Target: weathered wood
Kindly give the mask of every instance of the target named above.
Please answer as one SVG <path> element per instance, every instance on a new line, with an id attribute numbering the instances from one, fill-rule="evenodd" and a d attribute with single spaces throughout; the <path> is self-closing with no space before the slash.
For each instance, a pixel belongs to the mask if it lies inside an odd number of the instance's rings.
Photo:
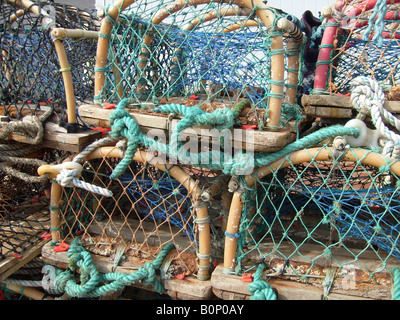
<path id="1" fill-rule="evenodd" d="M 183 279 L 172 278 L 163 280 L 163 284 L 166 291 L 172 298 L 183 297 L 187 299 L 209 300 L 213 295 L 210 280 L 206 281 L 202 281 L 193 276 L 188 276 Z M 42 257 L 45 262 L 65 269 L 68 265 L 68 258 L 66 252 L 54 252 L 53 248 L 49 243 L 42 248 Z M 129 256 L 125 261 L 121 263 L 121 268 L 117 268 L 116 272 L 127 274 L 135 272 L 137 268 L 142 267 L 148 260 L 136 258 L 136 257 Z M 104 257 L 92 254 L 92 260 L 100 273 L 108 273 L 113 271 L 113 262 L 108 257 Z M 136 287 L 152 291 L 154 290 L 139 283 L 132 285 Z"/>
<path id="2" fill-rule="evenodd" d="M 304 111 L 307 116 L 315 117 L 330 118 L 352 118 L 352 109 L 341 108 L 335 107 L 328 107 L 308 106 L 304 106 Z"/>
<path id="3" fill-rule="evenodd" d="M 247 149 L 251 148 L 256 152 L 272 152 L 280 150 L 289 143 L 293 141 L 294 137 L 289 130 L 281 130 L 276 132 L 268 131 L 233 129 L 231 131 L 232 137 L 236 134 L 242 137 L 242 141 L 250 141 L 250 143 L 242 145 L 242 147 Z M 130 113 L 132 117 L 146 134 L 150 129 L 159 129 L 163 131 L 167 139 L 168 137 L 168 129 L 174 129 L 180 120 L 181 119 L 170 119 L 164 115 L 156 115 L 136 112 L 132 111 Z M 110 115 L 113 110 L 109 109 L 104 109 L 97 105 L 83 105 L 79 107 L 79 112 L 80 116 L 87 124 L 106 128 L 110 128 L 110 124 L 109 119 Z M 208 130 L 201 130 L 204 129 L 211 129 L 211 127 L 201 126 L 196 126 L 189 130 L 185 130 L 184 133 L 191 134 L 197 134 L 212 139 L 213 133 Z M 243 139 L 247 136 L 247 140 Z"/>
<path id="4" fill-rule="evenodd" d="M 98 131 L 92 130 L 88 130 L 83 132 L 75 133 L 71 133 L 57 132 L 45 130 L 41 146 L 44 147 L 72 152 L 79 152 L 83 150 L 86 146 L 98 139 L 102 137 L 102 133 Z M 18 142 L 27 143 L 27 140 L 24 136 L 16 134 L 10 134 L 9 138 Z"/>
<path id="5" fill-rule="evenodd" d="M 240 276 L 234 275 L 227 275 L 223 273 L 223 265 L 218 265 L 212 274 L 211 282 L 214 294 L 221 299 L 232 300 L 248 300 L 251 295 L 249 291 L 249 282 L 243 282 Z M 287 280 L 285 280 L 280 278 L 266 279 L 273 288 L 277 290 L 279 300 L 322 300 L 324 297 L 324 293 L 323 289 L 310 284 Z M 370 300 L 374 298 L 363 297 L 358 295 L 350 294 L 336 293 L 331 291 L 325 299 L 332 300 Z"/>
<path id="6" fill-rule="evenodd" d="M 303 95 L 301 101 L 303 107 L 311 106 L 318 107 L 332 107 L 341 108 L 354 109 L 350 97 L 338 95 Z M 388 111 L 394 114 L 400 113 L 400 101 L 385 101 L 384 108 Z"/>
<path id="7" fill-rule="evenodd" d="M 50 241 L 50 238 L 45 240 L 41 240 L 31 247 L 26 250 L 23 254 L 21 259 L 14 257 L 8 257 L 0 262 L 0 281 L 5 279 L 14 273 L 29 262 L 38 256 L 41 252 L 42 248 L 46 243 Z"/>
<path id="8" fill-rule="evenodd" d="M 46 213 L 45 211 L 41 211 L 33 214 L 27 217 L 26 219 L 17 221 L 13 220 L 9 222 L 11 226 L 4 225 L 1 227 L 2 233 L 0 236 L 0 242 L 6 242 L 11 243 L 18 247 L 30 242 L 35 239 L 37 235 L 50 227 L 50 223 L 49 219 L 45 217 Z M 2 250 L 2 254 L 6 256 L 11 250 L 3 246 Z M 45 221 L 48 223 L 41 223 L 35 221 Z"/>
<path id="9" fill-rule="evenodd" d="M 194 251 L 194 245 L 186 234 L 184 234 L 183 230 L 179 228 L 165 224 L 161 226 L 158 230 L 154 230 L 155 225 L 151 222 L 142 221 L 131 219 L 124 220 L 114 217 L 111 224 L 109 220 L 105 221 L 95 221 L 89 225 L 87 231 L 92 234 L 103 235 L 111 237 L 120 237 L 128 241 L 134 241 L 138 243 L 143 243 L 145 242 L 150 245 L 155 245 L 169 241 L 172 237 L 174 235 L 173 239 L 176 246 L 183 249 L 189 248 L 192 246 Z"/>

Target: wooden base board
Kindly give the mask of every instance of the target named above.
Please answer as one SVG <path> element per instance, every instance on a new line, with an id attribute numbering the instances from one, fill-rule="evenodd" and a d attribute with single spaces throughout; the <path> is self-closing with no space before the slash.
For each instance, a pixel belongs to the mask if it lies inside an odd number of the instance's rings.
<path id="1" fill-rule="evenodd" d="M 42 247 L 51 240 L 49 239 L 45 240 L 41 240 L 39 241 L 29 248 L 23 253 L 21 258 L 13 257 L 8 257 L 0 262 L 0 282 L 7 278 L 28 263 L 41 254 Z"/>
<path id="2" fill-rule="evenodd" d="M 282 243 L 277 251 L 272 243 L 263 243 L 255 250 L 249 250 L 246 265 L 255 265 L 262 257 L 266 257 L 264 261 L 276 271 L 286 263 L 286 257 L 290 257 L 289 261 L 290 265 L 283 275 L 264 277 L 278 291 L 279 299 L 296 299 L 319 300 L 324 298 L 324 291 L 323 282 L 329 270 L 333 270 L 335 273 L 334 282 L 326 298 L 330 299 L 358 299 L 391 300 L 392 278 L 388 271 L 400 266 L 399 260 L 393 257 L 385 257 L 383 252 L 380 260 L 372 250 L 352 249 L 342 247 L 330 248 L 331 258 L 324 255 L 320 245 L 304 244 L 297 251 L 292 243 Z M 220 265 L 212 272 L 211 281 L 214 294 L 218 297 L 224 299 L 248 299 L 250 295 L 248 288 L 248 283 L 242 281 L 239 275 L 224 274 L 224 266 Z M 307 280 L 302 280 L 302 275 L 307 275 Z"/>
<path id="3" fill-rule="evenodd" d="M 193 300 L 208 300 L 212 298 L 213 294 L 210 280 L 202 281 L 193 276 L 188 276 L 183 279 L 166 279 L 162 281 L 166 292 L 169 296 L 176 299 Z M 55 252 L 53 246 L 49 243 L 42 247 L 42 255 L 43 261 L 52 265 L 65 269 L 68 267 L 68 261 L 67 252 Z M 134 270 L 145 265 L 147 261 L 133 257 L 128 257 L 120 266 L 124 268 L 118 268 L 116 272 L 128 274 Z M 100 273 L 108 273 L 113 271 L 113 262 L 107 257 L 92 254 L 92 259 L 97 268 Z M 152 291 L 152 288 L 146 287 L 139 283 L 132 285 L 135 287 Z"/>
<path id="4" fill-rule="evenodd" d="M 218 265 L 212 274 L 211 283 L 214 294 L 219 298 L 225 300 L 249 300 L 251 296 L 249 289 L 249 282 L 242 281 L 241 277 L 237 275 L 228 275 L 223 273 L 223 265 Z M 324 299 L 324 290 L 309 284 L 276 278 L 274 279 L 265 280 L 277 291 L 278 300 L 320 300 Z M 328 300 L 373 300 L 372 298 L 368 298 L 331 292 L 325 299 Z"/>
<path id="5" fill-rule="evenodd" d="M 279 150 L 294 140 L 295 136 L 290 130 L 268 131 L 232 129 L 232 137 L 240 137 L 236 141 L 241 139 L 243 142 L 240 147 L 243 149 L 252 150 L 255 152 L 274 152 Z M 130 112 L 132 117 L 146 134 L 150 129 L 158 129 L 162 131 L 168 139 L 169 129 L 175 128 L 180 119 L 169 119 L 165 116 L 134 112 Z M 85 123 L 98 127 L 110 128 L 110 124 L 109 120 L 112 109 L 104 109 L 97 105 L 83 105 L 79 107 L 79 115 Z M 203 129 L 211 129 L 211 127 L 200 126 L 196 126 L 191 129 L 183 132 L 189 136 L 196 134 L 201 135 L 201 137 L 210 141 L 213 137 L 212 132 Z M 246 143 L 247 140 L 251 142 Z"/>
<path id="6" fill-rule="evenodd" d="M 350 97 L 334 94 L 332 95 L 303 95 L 301 102 L 307 116 L 316 117 L 326 118 L 345 119 L 349 119 L 353 118 L 353 114 L 357 112 L 352 103 Z M 400 101 L 386 101 L 384 105 L 385 109 L 393 114 L 400 114 Z"/>
<path id="7" fill-rule="evenodd" d="M 98 139 L 102 138 L 102 133 L 98 131 L 92 130 L 88 130 L 81 132 L 77 133 L 73 133 L 53 132 L 45 130 L 42 142 L 40 146 L 60 150 L 67 151 L 75 153 L 80 152 L 88 145 Z M 11 134 L 9 138 L 16 141 L 23 143 L 27 143 L 26 137 L 16 134 Z"/>
<path id="8" fill-rule="evenodd" d="M 38 238 L 44 230 L 48 230 L 50 227 L 50 220 L 48 217 L 48 211 L 44 210 L 35 212 L 37 208 L 42 208 L 43 204 L 26 202 L 28 203 L 20 203 L 20 207 L 24 207 L 25 212 L 34 212 L 31 216 L 27 216 L 25 220 L 19 221 L 14 220 L 9 223 L 11 224 L 2 226 L 0 242 L 7 241 L 13 243 L 17 246 L 24 245 L 26 248 L 24 252 L 17 256 L 13 256 L 13 251 L 8 251 L 7 248 L 3 247 L 2 252 L 6 257 L 0 261 L 0 281 L 6 278 L 40 254 L 42 246 L 50 240 L 42 240 Z M 28 243 L 35 242 L 32 244 Z"/>

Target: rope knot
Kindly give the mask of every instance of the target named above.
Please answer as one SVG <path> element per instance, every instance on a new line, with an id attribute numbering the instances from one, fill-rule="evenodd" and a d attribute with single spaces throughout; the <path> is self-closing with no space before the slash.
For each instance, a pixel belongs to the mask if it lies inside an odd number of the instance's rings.
<path id="1" fill-rule="evenodd" d="M 78 174 L 79 173 L 75 170 L 62 169 L 56 178 L 57 183 L 64 187 L 73 187 L 74 185 L 74 179 L 76 179 Z"/>

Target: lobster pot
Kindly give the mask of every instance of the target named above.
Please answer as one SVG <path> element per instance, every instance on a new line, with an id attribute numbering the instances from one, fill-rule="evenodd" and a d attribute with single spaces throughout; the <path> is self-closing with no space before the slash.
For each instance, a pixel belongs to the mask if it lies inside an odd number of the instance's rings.
<path id="1" fill-rule="evenodd" d="M 1 114 L 8 116 L 13 119 L 20 119 L 24 116 L 34 114 L 47 105 L 57 109 L 59 115 L 66 111 L 67 95 L 71 96 L 72 101 L 89 101 L 93 95 L 93 67 L 97 41 L 92 39 L 82 38 L 78 39 L 64 38 L 61 46 L 64 46 L 66 58 L 60 56 L 55 47 L 51 33 L 54 28 L 61 28 L 93 31 L 98 29 L 98 22 L 93 14 L 68 5 L 46 2 L 32 3 L 23 8 L 2 0 L 0 8 L 0 57 L 1 63 L 0 74 L 0 96 Z M 63 77 L 63 73 L 70 73 L 73 80 L 72 94 L 66 91 L 66 87 Z M 64 62 L 68 67 L 63 67 Z"/>
<path id="2" fill-rule="evenodd" d="M 117 103 L 124 98 L 130 99 L 133 108 L 151 110 L 155 105 L 173 103 L 189 105 L 200 105 L 204 110 L 211 112 L 218 108 L 226 107 L 231 108 L 242 99 L 249 99 L 252 107 L 245 110 L 242 123 L 262 128 L 270 115 L 270 100 L 279 100 L 279 112 L 284 102 L 282 119 L 278 113 L 276 125 L 284 126 L 286 121 L 292 119 L 298 110 L 296 100 L 298 82 L 301 77 L 302 45 L 302 35 L 300 31 L 296 39 L 274 26 L 268 29 L 253 9 L 242 7 L 234 2 L 225 2 L 191 1 L 184 5 L 177 1 L 137 1 L 124 10 L 117 3 L 110 10 L 120 9 L 118 17 L 109 17 L 108 21 L 104 20 L 102 27 L 108 23 L 112 24 L 99 42 L 98 57 L 95 100 L 98 104 Z M 275 9 L 264 6 L 265 12 L 276 18 L 292 19 L 289 15 Z M 274 74 L 272 60 L 279 55 L 279 59 L 275 65 L 280 71 Z M 274 48 L 277 36 L 282 42 L 280 47 Z"/>
<path id="3" fill-rule="evenodd" d="M 201 191 L 211 185 L 216 178 L 216 172 L 198 169 L 188 166 L 160 161 L 151 153 L 147 153 L 143 150 L 137 152 L 134 160 L 126 170 L 116 179 L 110 179 L 110 175 L 121 161 L 118 148 L 106 147 L 96 150 L 89 160 L 82 162 L 83 170 L 80 179 L 85 182 L 111 191 L 113 196 L 104 196 L 78 187 L 62 188 L 59 197 L 53 198 L 59 204 L 52 210 L 60 210 L 59 227 L 52 229 L 60 233 L 59 242 L 70 243 L 74 237 L 80 237 L 85 248 L 94 255 L 107 257 L 112 260 L 121 249 L 126 259 L 122 262 L 137 266 L 152 260 L 168 245 L 173 244 L 175 248 L 172 260 L 172 266 L 168 268 L 168 276 L 182 275 L 197 275 L 200 279 L 209 269 L 212 257 L 222 256 L 221 238 L 222 218 L 220 205 L 221 191 L 217 190 L 213 193 L 214 198 L 207 206 L 197 199 Z"/>
<path id="4" fill-rule="evenodd" d="M 397 0 L 387 5 L 387 12 L 381 10 L 375 1 L 338 1 L 334 7 L 343 15 L 340 19 L 337 15 L 328 16 L 329 20 L 326 25 L 320 48 L 320 55 L 316 71 L 317 83 L 312 93 L 318 94 L 322 91 L 346 95 L 350 93 L 352 80 L 359 76 L 364 76 L 376 80 L 390 100 L 398 100 L 397 91 L 400 84 L 400 68 L 398 59 L 400 44 L 400 33 L 397 18 L 400 6 Z M 326 67 L 327 71 L 321 71 Z"/>
<path id="5" fill-rule="evenodd" d="M 335 293 L 381 299 L 391 298 L 391 270 L 399 265 L 400 253 L 399 193 L 398 178 L 380 155 L 360 149 L 351 149 L 335 162 L 330 159 L 337 159 L 333 149 L 326 146 L 311 149 L 299 151 L 287 158 L 279 160 L 264 168 L 260 168 L 256 179 L 251 181 L 251 187 L 245 187 L 242 198 L 242 212 L 239 222 L 235 267 L 225 260 L 225 268 L 237 274 L 253 272 L 258 268 L 260 261 L 267 266 L 265 276 L 269 279 L 278 279 L 286 281 L 300 281 L 324 290 L 324 294 Z M 382 290 L 378 295 L 367 290 Z M 331 287 L 326 288 L 327 283 L 334 283 Z M 232 235 L 228 235 L 226 241 L 231 240 Z"/>

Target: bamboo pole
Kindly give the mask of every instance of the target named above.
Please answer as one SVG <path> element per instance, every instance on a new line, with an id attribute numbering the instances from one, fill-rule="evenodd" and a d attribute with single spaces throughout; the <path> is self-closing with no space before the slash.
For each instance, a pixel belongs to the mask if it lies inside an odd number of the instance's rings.
<path id="1" fill-rule="evenodd" d="M 289 104 L 296 104 L 299 69 L 299 56 L 300 52 L 299 47 L 299 43 L 302 43 L 303 39 L 303 33 L 290 21 L 285 18 L 280 18 L 277 22 L 277 28 L 288 34 L 291 38 L 287 42 L 286 50 L 288 55 L 287 62 L 287 67 L 288 71 L 287 82 L 288 85 L 285 96 L 284 101 Z"/>
<path id="2" fill-rule="evenodd" d="M 5 284 L 6 288 L 14 292 L 18 293 L 34 300 L 54 300 L 54 297 L 48 295 L 36 289 L 28 287 L 24 287 L 12 284 L 10 284 L 6 282 Z"/>
<path id="3" fill-rule="evenodd" d="M 95 31 L 91 31 L 80 29 L 71 29 L 59 28 L 55 28 L 52 30 L 52 34 L 54 38 L 58 38 L 63 40 L 66 38 L 82 39 L 80 38 L 88 39 L 98 39 L 99 35 L 99 32 Z"/>
<path id="4" fill-rule="evenodd" d="M 254 27 L 259 26 L 259 23 L 253 20 L 244 20 L 237 23 L 236 23 L 224 28 L 221 32 L 226 33 L 227 33 L 246 27 Z"/>
<path id="5" fill-rule="evenodd" d="M 95 83 L 94 102 L 97 104 L 102 104 L 101 95 L 102 89 L 105 83 L 105 76 L 104 69 L 107 63 L 107 58 L 109 46 L 109 35 L 111 34 L 112 26 L 113 21 L 117 21 L 119 14 L 126 8 L 134 2 L 134 0 L 118 0 L 114 5 L 110 7 L 106 17 L 102 21 L 99 33 L 101 35 L 98 40 L 98 45 L 96 54 L 95 73 Z"/>
<path id="6" fill-rule="evenodd" d="M 226 228 L 225 239 L 224 256 L 224 260 L 223 264 L 224 266 L 224 273 L 231 274 L 235 272 L 236 260 L 236 252 L 240 219 L 242 212 L 243 206 L 243 202 L 242 198 L 244 190 L 243 188 L 239 188 L 233 194 Z"/>
<path id="7" fill-rule="evenodd" d="M 249 16 L 251 15 L 251 11 L 249 8 L 245 8 L 241 7 L 234 8 L 228 7 L 230 8 L 223 8 L 216 10 L 212 10 L 206 13 L 202 16 L 201 17 L 197 17 L 192 20 L 186 25 L 182 28 L 182 29 L 186 31 L 190 31 L 194 29 L 199 23 L 202 23 L 210 21 L 219 18 L 227 16 Z"/>
<path id="8" fill-rule="evenodd" d="M 52 241 L 53 243 L 57 243 L 61 241 L 61 210 L 60 206 L 62 191 L 62 187 L 56 182 L 52 182 L 51 188 L 50 207 L 50 225 L 51 227 L 50 232 L 52 236 Z"/>
<path id="9" fill-rule="evenodd" d="M 67 109 L 67 115 L 68 123 L 76 123 L 76 107 L 75 96 L 71 71 L 70 66 L 65 50 L 62 40 L 66 38 L 75 38 L 98 39 L 98 32 L 92 31 L 88 31 L 80 29 L 74 29 L 54 28 L 51 33 L 54 45 L 56 50 L 60 65 L 63 78 L 66 99 Z"/>
<path id="10" fill-rule="evenodd" d="M 75 93 L 74 93 L 72 77 L 68 60 L 63 44 L 60 38 L 54 37 L 54 34 L 52 32 L 54 46 L 55 46 L 61 69 L 60 70 L 62 73 L 65 91 L 67 108 L 67 117 L 68 123 L 76 123 L 76 112 Z"/>
<path id="11" fill-rule="evenodd" d="M 225 233 L 226 230 L 230 207 L 232 199 L 232 194 L 226 190 L 224 190 L 221 192 L 221 196 L 222 220 L 222 229 Z"/>

